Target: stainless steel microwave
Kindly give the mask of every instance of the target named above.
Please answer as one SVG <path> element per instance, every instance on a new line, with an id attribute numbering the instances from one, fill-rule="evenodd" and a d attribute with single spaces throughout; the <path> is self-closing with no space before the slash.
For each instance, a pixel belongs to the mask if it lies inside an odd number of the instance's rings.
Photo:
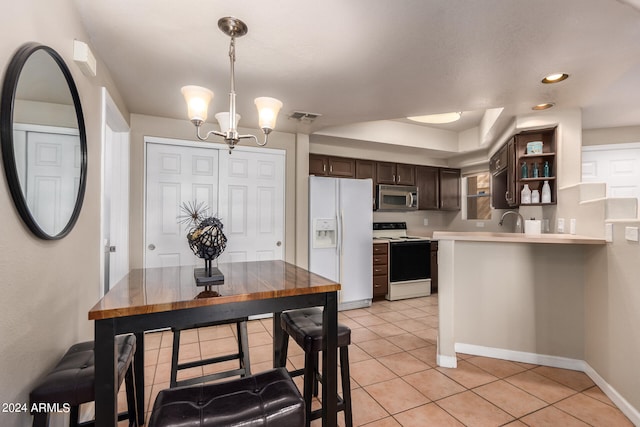
<path id="1" fill-rule="evenodd" d="M 376 210 L 381 211 L 409 211 L 418 209 L 418 191 L 416 186 L 386 185 L 381 185 L 377 185 Z"/>

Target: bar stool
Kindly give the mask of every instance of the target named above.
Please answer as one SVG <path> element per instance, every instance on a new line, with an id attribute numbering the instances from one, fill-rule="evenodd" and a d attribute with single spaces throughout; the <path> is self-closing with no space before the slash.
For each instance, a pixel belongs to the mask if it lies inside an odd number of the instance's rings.
<path id="1" fill-rule="evenodd" d="M 171 365 L 170 387 L 186 386 L 238 375 L 244 377 L 251 374 L 250 366 L 248 336 L 247 323 L 248 319 L 247 317 L 229 321 L 215 322 L 194 325 L 183 328 L 172 328 L 173 336 L 172 358 Z M 219 356 L 200 360 L 182 363 L 178 363 L 179 357 L 180 337 L 181 331 L 205 327 L 229 324 L 235 323 L 236 327 L 238 343 L 238 352 L 236 353 Z M 178 381 L 177 378 L 178 371 L 195 367 L 208 365 L 238 359 L 239 363 L 239 368 L 205 375 Z"/>
<path id="2" fill-rule="evenodd" d="M 294 382 L 283 367 L 250 376 L 219 383 L 167 389 L 160 391 L 155 401 L 149 422 L 149 427 L 169 427 L 184 426 L 197 427 L 230 426 L 263 426 L 267 427 L 302 426 L 305 421 L 304 402 Z"/>
<path id="3" fill-rule="evenodd" d="M 57 406 L 59 410 L 65 411 L 66 405 L 70 405 L 70 427 L 78 426 L 79 408 L 81 404 L 95 401 L 95 374 L 94 341 L 73 344 L 58 363 L 36 386 L 30 393 L 30 408 L 38 408 L 33 414 L 33 427 L 46 427 L 49 422 L 49 413 L 45 410 L 51 410 Z M 136 348 L 136 339 L 134 335 L 122 335 L 116 337 L 115 344 L 117 352 L 118 389 L 124 378 L 126 389 L 128 411 L 118 415 L 118 420 L 129 419 L 129 426 L 137 425 L 137 412 L 135 394 L 135 377 L 133 373 L 133 359 Z M 94 424 L 92 422 L 81 424 L 85 425 Z"/>
<path id="4" fill-rule="evenodd" d="M 322 383 L 322 378 L 318 368 L 318 355 L 323 346 L 322 330 L 323 326 L 323 312 L 321 308 L 314 307 L 283 312 L 281 316 L 281 324 L 284 334 L 281 350 L 281 366 L 285 366 L 287 356 L 289 336 L 293 338 L 296 342 L 305 352 L 305 362 L 304 369 L 299 369 L 289 373 L 293 377 L 304 375 L 303 395 L 305 403 L 306 421 L 306 427 L 310 426 L 311 420 L 322 417 L 321 408 L 312 412 L 311 407 L 312 396 L 318 396 L 318 382 Z M 338 411 L 344 411 L 346 427 L 353 427 L 352 414 L 348 350 L 351 340 L 351 331 L 349 327 L 339 323 L 337 344 L 339 351 L 343 397 L 337 396 L 338 402 Z"/>

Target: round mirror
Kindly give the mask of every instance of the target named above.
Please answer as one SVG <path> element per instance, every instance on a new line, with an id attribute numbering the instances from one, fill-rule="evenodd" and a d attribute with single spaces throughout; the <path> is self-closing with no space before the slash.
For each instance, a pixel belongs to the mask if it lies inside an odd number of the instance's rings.
<path id="1" fill-rule="evenodd" d="M 82 205 L 85 189 L 87 156 L 86 135 L 83 116 L 78 92 L 70 72 L 60 55 L 50 47 L 34 43 L 29 43 L 22 46 L 16 53 L 9 64 L 5 76 L 0 107 L 0 134 L 4 168 L 11 194 L 20 216 L 31 231 L 38 237 L 49 240 L 62 238 L 70 232 L 76 221 Z"/>

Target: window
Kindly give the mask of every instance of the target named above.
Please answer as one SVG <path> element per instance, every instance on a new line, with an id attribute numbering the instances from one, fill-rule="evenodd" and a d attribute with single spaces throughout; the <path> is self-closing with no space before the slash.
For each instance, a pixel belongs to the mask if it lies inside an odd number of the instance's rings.
<path id="1" fill-rule="evenodd" d="M 466 219 L 471 220 L 475 219 L 486 220 L 491 219 L 491 208 L 490 204 L 491 200 L 490 193 L 490 174 L 488 172 L 466 177 Z"/>

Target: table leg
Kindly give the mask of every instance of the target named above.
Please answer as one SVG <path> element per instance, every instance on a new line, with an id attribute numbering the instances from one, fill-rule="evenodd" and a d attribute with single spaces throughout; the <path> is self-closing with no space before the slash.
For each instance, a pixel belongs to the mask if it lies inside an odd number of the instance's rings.
<path id="1" fill-rule="evenodd" d="M 96 427 L 112 427 L 116 426 L 118 416 L 117 411 L 117 396 L 118 390 L 117 365 L 115 342 L 115 326 L 113 319 L 95 320 L 94 354 L 95 358 L 95 411 Z"/>
<path id="2" fill-rule="evenodd" d="M 144 372 L 144 340 L 145 336 L 144 332 L 135 333 L 136 339 L 136 353 L 134 356 L 134 370 L 136 389 L 136 404 L 138 416 L 138 426 L 144 425 L 145 419 L 144 396 L 145 389 Z"/>
<path id="3" fill-rule="evenodd" d="M 337 336 L 338 332 L 337 309 L 338 304 L 337 297 L 337 292 L 327 293 L 325 305 L 323 312 L 323 340 L 325 347 L 322 352 L 323 362 L 323 377 L 324 383 L 322 389 L 322 425 L 332 427 L 337 426 Z"/>

